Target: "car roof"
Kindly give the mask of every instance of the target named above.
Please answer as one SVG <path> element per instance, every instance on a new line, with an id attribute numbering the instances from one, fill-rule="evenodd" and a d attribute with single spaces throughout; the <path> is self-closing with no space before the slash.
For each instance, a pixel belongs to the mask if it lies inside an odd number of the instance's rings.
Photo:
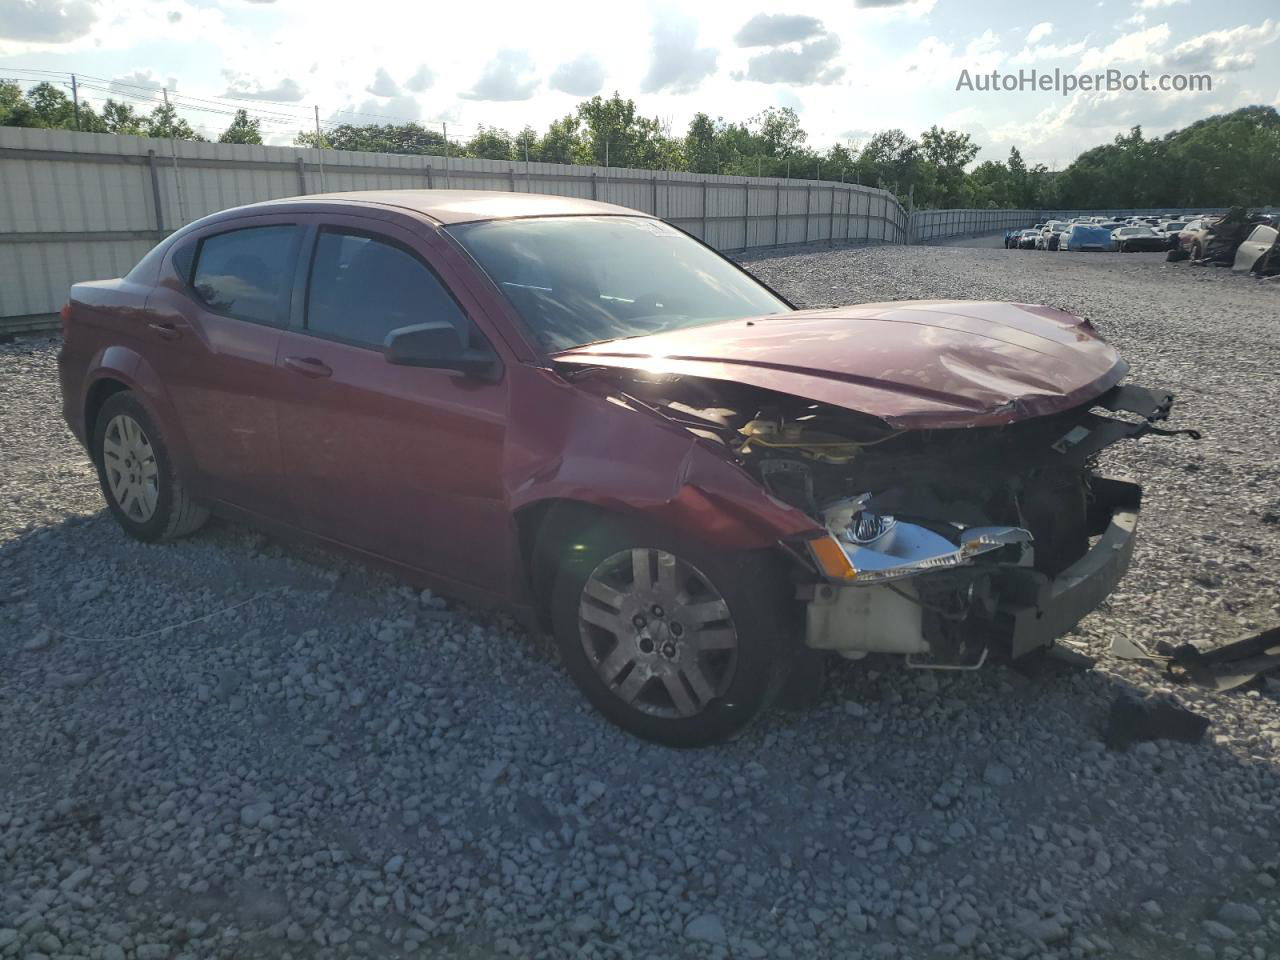
<path id="1" fill-rule="evenodd" d="M 617 205 L 574 197 L 502 191 L 436 189 L 408 189 L 341 192 L 290 197 L 249 205 L 255 207 L 328 203 L 359 206 L 394 207 L 420 214 L 442 224 L 451 224 L 527 217 L 601 215 L 650 216 L 642 212 Z M 240 212 L 250 208 L 240 207 Z"/>

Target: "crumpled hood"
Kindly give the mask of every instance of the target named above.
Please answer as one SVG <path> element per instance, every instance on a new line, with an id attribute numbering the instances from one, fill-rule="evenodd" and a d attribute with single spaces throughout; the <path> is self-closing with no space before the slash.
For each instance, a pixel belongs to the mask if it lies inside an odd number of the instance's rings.
<path id="1" fill-rule="evenodd" d="M 998 425 L 1070 409 L 1101 394 L 1121 380 L 1129 367 L 1085 320 L 1055 308 L 1017 303 L 964 301 L 904 301 L 785 313 L 746 320 L 736 320 L 576 348 L 555 355 L 555 361 L 577 365 L 604 366 L 738 382 L 857 411 L 880 418 L 896 428 L 937 428 Z"/>

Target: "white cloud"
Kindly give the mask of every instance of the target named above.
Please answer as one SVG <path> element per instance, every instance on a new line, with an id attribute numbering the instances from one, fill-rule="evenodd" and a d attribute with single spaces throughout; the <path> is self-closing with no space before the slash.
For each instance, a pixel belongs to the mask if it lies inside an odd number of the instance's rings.
<path id="1" fill-rule="evenodd" d="M 91 0 L 0 0 L 0 37 L 23 41 L 60 43 L 79 38 L 89 33 L 98 17 L 97 5 Z"/>
<path id="2" fill-rule="evenodd" d="M 854 5 L 863 17 L 875 17 L 879 19 L 918 19 L 927 16 L 936 5 L 936 0 L 855 0 Z"/>
<path id="3" fill-rule="evenodd" d="M 1034 44 L 1048 36 L 1053 32 L 1054 27 L 1051 22 L 1044 21 L 1037 24 L 1030 30 L 1026 36 L 1025 41 L 1028 44 Z"/>
<path id="4" fill-rule="evenodd" d="M 1086 48 L 1088 44 L 1084 41 L 1078 41 L 1073 43 L 1059 44 L 1043 44 L 1036 46 L 1027 46 L 1010 58 L 1011 62 L 1017 64 L 1036 64 L 1051 60 L 1061 60 L 1070 58 L 1080 55 Z"/>
<path id="5" fill-rule="evenodd" d="M 1196 69 L 1211 69 L 1221 72 L 1232 72 L 1248 69 L 1254 66 L 1258 49 L 1280 39 L 1280 21 L 1267 20 L 1255 27 L 1247 25 L 1205 33 L 1175 46 L 1164 58 L 1164 64 L 1171 68 L 1191 70 Z"/>
<path id="6" fill-rule="evenodd" d="M 591 96 L 599 93 L 604 83 L 606 73 L 604 65 L 596 58 L 588 54 L 582 54 L 570 61 L 563 63 L 552 73 L 549 83 L 552 89 L 578 96 Z"/>
<path id="7" fill-rule="evenodd" d="M 425 65 L 420 65 L 410 78 L 405 84 L 406 89 L 412 92 L 419 93 L 423 92 L 432 86 L 436 80 L 433 71 Z"/>
<path id="8" fill-rule="evenodd" d="M 297 80 L 287 77 L 269 80 L 228 71 L 223 71 L 228 80 L 228 87 L 223 96 L 228 98 L 288 102 L 297 102 L 302 100 L 304 93 Z"/>
<path id="9" fill-rule="evenodd" d="M 1117 63 L 1136 62 L 1153 60 L 1161 49 L 1167 44 L 1170 36 L 1170 28 L 1164 23 L 1146 29 L 1121 36 L 1104 47 L 1094 47 L 1085 51 L 1077 67 L 1078 71 L 1088 71 L 1106 68 Z"/>
<path id="10" fill-rule="evenodd" d="M 527 51 L 506 49 L 498 51 L 485 67 L 481 75 L 470 91 L 460 94 L 464 98 L 473 100 L 516 101 L 528 100 L 539 83 L 533 72 L 533 62 Z"/>
<path id="11" fill-rule="evenodd" d="M 1145 9 L 1155 9 L 1171 7 L 1177 5 L 1186 5 L 1190 0 L 1139 0 L 1138 7 Z"/>
<path id="12" fill-rule="evenodd" d="M 652 46 L 649 70 L 641 84 L 641 91 L 648 92 L 688 93 L 697 89 L 701 82 L 716 71 L 718 55 L 714 48 L 698 47 L 698 24 L 690 19 L 680 19 L 666 13 L 655 18 L 651 32 Z"/>
<path id="13" fill-rule="evenodd" d="M 378 67 L 373 82 L 367 87 L 367 91 L 379 97 L 393 97 L 400 94 L 400 87 L 384 67 Z"/>

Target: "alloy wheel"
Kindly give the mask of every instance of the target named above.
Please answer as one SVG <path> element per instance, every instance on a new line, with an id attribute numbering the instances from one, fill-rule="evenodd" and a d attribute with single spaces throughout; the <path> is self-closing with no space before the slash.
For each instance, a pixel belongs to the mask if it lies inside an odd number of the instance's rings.
<path id="1" fill-rule="evenodd" d="M 109 489 L 121 511 L 130 518 L 140 523 L 146 523 L 155 514 L 159 489 L 159 472 L 155 454 L 150 441 L 140 424 L 128 414 L 118 414 L 109 423 L 104 434 L 102 455 Z"/>
<path id="2" fill-rule="evenodd" d="M 579 604 L 579 635 L 589 662 L 608 690 L 634 709 L 659 718 L 686 718 L 702 713 L 713 700 L 725 694 L 737 668 L 738 637 L 725 600 L 699 569 L 670 553 L 650 548 L 636 548 L 612 554 L 596 567 L 584 585 Z"/>

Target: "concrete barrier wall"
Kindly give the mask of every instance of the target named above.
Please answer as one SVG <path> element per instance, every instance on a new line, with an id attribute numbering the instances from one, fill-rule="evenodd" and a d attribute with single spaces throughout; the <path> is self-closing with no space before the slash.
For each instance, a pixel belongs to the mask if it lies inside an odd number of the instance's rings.
<path id="1" fill-rule="evenodd" d="M 0 127 L 0 333 L 48 326 L 48 316 L 60 308 L 73 281 L 122 275 L 155 243 L 180 226 L 221 209 L 258 201 L 312 193 L 377 189 L 432 188 L 490 189 L 578 196 L 617 204 L 660 216 L 722 251 L 825 241 L 908 242 L 908 214 L 895 197 L 885 190 L 836 182 L 734 177 L 647 170 L 176 141 L 67 131 Z"/>

